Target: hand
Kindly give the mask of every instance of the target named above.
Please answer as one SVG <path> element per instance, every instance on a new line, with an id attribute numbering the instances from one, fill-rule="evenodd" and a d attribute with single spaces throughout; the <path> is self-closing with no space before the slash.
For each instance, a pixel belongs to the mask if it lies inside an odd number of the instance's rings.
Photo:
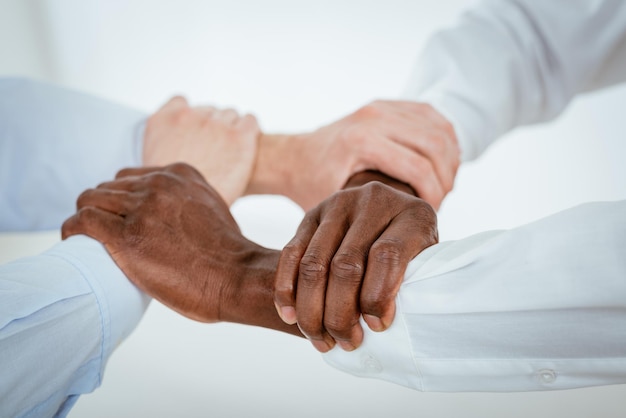
<path id="1" fill-rule="evenodd" d="M 115 180 L 86 191 L 78 199 L 78 212 L 64 223 L 62 229 L 63 239 L 71 235 L 86 234 L 101 242 L 117 264 L 138 288 L 185 316 L 202 322 L 228 321 L 257 325 L 299 334 L 296 327 L 286 326 L 277 315 L 272 300 L 273 279 L 279 252 L 262 248 L 243 237 L 226 204 L 195 169 L 185 164 L 180 163 L 163 168 L 128 169 L 120 171 Z"/>
<path id="2" fill-rule="evenodd" d="M 337 192 L 306 214 L 295 236 L 283 250 L 276 275 L 274 300 L 278 312 L 287 324 L 297 323 L 303 333 L 321 353 L 330 350 L 336 341 L 344 350 L 352 350 L 362 343 L 363 333 L 359 320 L 361 313 L 370 328 L 375 331 L 382 331 L 390 325 L 395 314 L 395 297 L 403 280 L 408 262 L 425 248 L 436 243 L 438 239 L 435 213 L 431 206 L 417 197 L 378 182 L 369 182 L 368 174 L 354 176 L 369 183 Z"/>
<path id="3" fill-rule="evenodd" d="M 249 181 L 256 158 L 257 145 L 260 129 L 255 118 L 250 115 L 240 116 L 232 109 L 219 110 L 212 107 L 190 107 L 183 97 L 174 97 L 148 119 L 144 136 L 143 163 L 147 166 L 163 166 L 178 162 L 184 162 L 194 166 L 217 191 L 229 205 L 244 193 Z"/>
<path id="4" fill-rule="evenodd" d="M 452 125 L 428 104 L 402 101 L 375 101 L 338 121 L 309 134 L 295 135 L 261 135 L 258 160 L 246 193 L 272 193 L 286 195 L 306 210 L 310 209 L 342 187 L 352 175 L 367 170 L 377 170 L 411 185 L 422 198 L 437 210 L 445 196 L 453 187 L 455 175 L 460 163 L 460 152 Z"/>

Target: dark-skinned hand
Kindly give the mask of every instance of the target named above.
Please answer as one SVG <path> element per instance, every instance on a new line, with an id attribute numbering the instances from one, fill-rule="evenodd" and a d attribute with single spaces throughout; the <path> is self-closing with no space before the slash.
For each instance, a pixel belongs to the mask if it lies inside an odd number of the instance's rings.
<path id="1" fill-rule="evenodd" d="M 414 195 L 410 187 L 378 173 L 364 172 L 352 177 L 344 190 L 337 192 L 306 214 L 294 237 L 282 251 L 276 276 L 274 301 L 278 312 L 287 324 L 297 324 L 303 333 L 320 352 L 327 352 L 337 343 L 344 349 L 350 351 L 359 346 L 363 338 L 363 330 L 359 321 L 361 314 L 371 330 L 382 331 L 389 327 L 395 315 L 395 297 L 403 280 L 407 264 L 420 252 L 438 241 L 436 214 L 429 204 Z"/>
<path id="2" fill-rule="evenodd" d="M 78 199 L 78 212 L 64 223 L 62 230 L 63 238 L 77 234 L 85 234 L 101 242 L 117 264 L 137 287 L 169 307 L 190 318 L 204 322 L 227 321 L 261 326 L 284 331 L 299 335 L 297 327 L 287 325 L 278 317 L 272 302 L 273 281 L 279 253 L 256 245 L 243 237 L 226 204 L 219 195 L 193 167 L 179 163 L 162 168 L 125 169 L 118 173 L 116 180 L 86 191 Z"/>

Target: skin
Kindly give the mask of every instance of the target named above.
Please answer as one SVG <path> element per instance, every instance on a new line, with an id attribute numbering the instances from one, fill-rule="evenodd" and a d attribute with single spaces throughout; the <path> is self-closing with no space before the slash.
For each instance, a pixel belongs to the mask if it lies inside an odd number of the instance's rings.
<path id="1" fill-rule="evenodd" d="M 383 331 L 389 327 L 395 315 L 395 299 L 409 261 L 426 248 L 438 242 L 436 215 L 431 206 L 416 196 L 409 186 L 376 172 L 365 172 L 351 177 L 343 191 L 337 192 L 306 214 L 295 236 L 282 251 L 277 271 L 274 298 L 277 310 L 287 324 L 297 323 L 301 330 L 319 351 L 326 352 L 337 342 L 344 350 L 351 351 L 360 345 L 363 339 L 363 331 L 359 321 L 361 314 L 372 331 Z"/>
<path id="2" fill-rule="evenodd" d="M 145 166 L 163 166 L 178 162 L 185 162 L 193 166 L 214 185 L 221 197 L 230 205 L 243 194 L 251 178 L 256 158 L 260 128 L 253 115 L 240 116 L 234 109 L 218 109 L 208 106 L 190 107 L 185 98 L 177 96 L 171 99 L 147 120 L 144 136 L 143 153 L 143 162 Z"/>
<path id="3" fill-rule="evenodd" d="M 352 175 L 368 170 L 378 171 L 408 184 L 430 205 L 438 209 L 445 195 L 452 189 L 456 173 L 460 163 L 460 152 L 453 126 L 429 104 L 404 101 L 381 101 L 373 102 L 337 121 L 310 133 L 291 135 L 264 135 L 260 136 L 257 162 L 245 194 L 281 194 L 290 198 L 306 210 L 310 210 L 326 198 L 343 187 Z"/>
<path id="4" fill-rule="evenodd" d="M 200 172 L 187 164 L 180 163 L 161 168 L 126 169 L 118 173 L 115 180 L 86 191 L 78 198 L 78 212 L 66 221 L 62 228 L 63 238 L 78 234 L 86 234 L 101 242 L 118 265 L 135 285 L 167 306 L 192 319 L 204 322 L 225 321 L 259 326 L 299 335 L 308 337 L 321 352 L 333 347 L 335 337 L 351 344 L 343 348 L 351 349 L 361 343 L 354 327 L 360 311 L 357 301 L 377 301 L 366 305 L 368 314 L 379 317 L 384 327 L 394 309 L 393 301 L 407 264 L 413 254 L 420 251 L 425 242 L 436 241 L 436 219 L 433 210 L 422 200 L 373 179 L 388 181 L 400 188 L 407 186 L 370 172 L 353 179 L 348 189 L 322 203 L 317 214 L 309 213 L 296 237 L 304 244 L 310 234 L 311 219 L 326 219 L 331 223 L 348 223 L 346 240 L 361 248 L 375 248 L 368 254 L 379 266 L 351 276 L 347 287 L 333 279 L 343 275 L 318 276 L 313 282 L 305 275 L 304 280 L 314 284 L 311 288 L 312 302 L 303 308 L 297 303 L 308 296 L 301 278 L 297 276 L 296 306 L 298 325 L 286 323 L 278 314 L 275 306 L 274 277 L 288 277 L 295 283 L 290 264 L 277 276 L 280 252 L 264 248 L 244 238 L 219 193 L 208 184 Z M 434 236 L 428 240 L 410 238 L 417 230 L 407 225 L 412 221 L 423 221 L 422 216 L 429 218 Z M 381 234 L 358 235 L 363 226 L 370 225 L 369 219 L 376 219 L 375 229 Z M 335 231 L 315 227 L 314 237 L 337 236 Z M 372 210 L 366 220 L 356 216 L 364 203 Z M 342 299 L 350 301 L 343 310 L 332 306 L 334 300 L 339 303 Z M 373 245 L 390 230 L 393 236 L 392 240 L 383 239 L 381 246 Z M 344 214 L 344 200 L 353 204 Z M 330 266 L 329 272 L 343 265 L 338 262 Z M 329 292 L 320 292 L 323 286 L 328 286 Z M 286 260 L 295 261 L 297 257 L 287 256 Z M 330 254 L 338 251 L 329 246 Z M 350 231 L 358 232 L 353 239 Z M 356 259 L 364 263 L 361 255 Z M 333 299 L 324 294 L 334 294 Z"/>

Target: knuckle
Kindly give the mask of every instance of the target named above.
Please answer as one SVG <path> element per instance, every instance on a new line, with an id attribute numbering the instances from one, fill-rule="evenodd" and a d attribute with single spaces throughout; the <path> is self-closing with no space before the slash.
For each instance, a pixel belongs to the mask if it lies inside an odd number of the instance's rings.
<path id="1" fill-rule="evenodd" d="M 391 301 L 390 297 L 384 295 L 381 290 L 375 290 L 377 291 L 368 292 L 361 295 L 360 302 L 361 309 L 364 314 L 368 314 L 380 317 L 384 314 L 388 306 Z"/>
<path id="2" fill-rule="evenodd" d="M 404 241 L 397 237 L 381 238 L 374 243 L 370 249 L 369 257 L 375 262 L 391 266 L 396 266 L 402 264 L 404 257 Z"/>
<path id="3" fill-rule="evenodd" d="M 305 254 L 300 262 L 300 266 L 299 271 L 300 275 L 300 279 L 299 283 L 305 287 L 310 288 L 316 288 L 325 280 L 328 274 L 328 263 L 321 259 L 318 255 Z"/>
<path id="4" fill-rule="evenodd" d="M 303 315 L 299 310 L 297 313 L 297 322 L 300 329 L 308 338 L 316 340 L 321 340 L 326 332 L 324 327 L 322 318 L 309 312 Z"/>
<path id="5" fill-rule="evenodd" d="M 133 168 L 123 168 L 116 173 L 115 178 L 116 179 L 118 179 L 132 175 L 132 174 L 134 170 Z"/>
<path id="6" fill-rule="evenodd" d="M 358 321 L 358 315 L 324 315 L 324 328 L 333 336 L 337 338 L 344 339 L 349 339 L 352 333 L 352 329 Z"/>
<path id="7" fill-rule="evenodd" d="M 293 296 L 295 288 L 292 281 L 279 281 L 274 284 L 274 301 L 280 305 L 289 305 L 293 304 Z"/>
<path id="8" fill-rule="evenodd" d="M 167 171 L 168 171 L 175 174 L 186 175 L 193 175 L 197 173 L 197 171 L 195 168 L 188 164 L 183 162 L 177 162 L 167 166 Z"/>
<path id="9" fill-rule="evenodd" d="M 86 206 L 81 208 L 80 208 L 74 216 L 75 226 L 82 230 L 95 219 L 96 215 L 95 208 L 90 206 Z"/>
<path id="10" fill-rule="evenodd" d="M 331 270 L 332 275 L 342 280 L 360 282 L 365 270 L 362 258 L 357 256 L 355 252 L 350 252 L 346 253 L 342 253 L 335 256 L 332 261 Z"/>
<path id="11" fill-rule="evenodd" d="M 158 189 L 167 188 L 171 182 L 170 177 L 167 173 L 162 171 L 151 173 L 146 176 L 146 181 L 149 185 L 150 189 L 153 193 Z"/>
<path id="12" fill-rule="evenodd" d="M 354 151 L 355 150 L 359 150 L 359 152 L 363 152 L 362 148 L 366 146 L 369 142 L 370 133 L 368 129 L 364 126 L 358 123 L 344 127 L 346 128 L 342 129 L 338 137 L 339 144 L 341 144 L 348 150 Z"/>
<path id="13" fill-rule="evenodd" d="M 303 249 L 301 245 L 293 243 L 288 243 L 283 249 L 280 258 L 280 263 L 288 267 L 294 267 L 299 265 L 303 254 Z"/>
<path id="14" fill-rule="evenodd" d="M 94 192 L 94 189 L 87 189 L 80 194 L 77 199 L 76 205 L 78 209 L 79 209 L 87 205 L 90 199 Z"/>
<path id="15" fill-rule="evenodd" d="M 382 101 L 377 100 L 370 103 L 358 109 L 354 114 L 355 118 L 358 120 L 366 120 L 371 119 L 378 118 L 382 116 Z"/>
<path id="16" fill-rule="evenodd" d="M 174 124 L 180 125 L 184 125 L 188 123 L 195 115 L 195 113 L 193 109 L 187 106 L 183 106 L 177 108 L 173 113 L 172 118 Z"/>

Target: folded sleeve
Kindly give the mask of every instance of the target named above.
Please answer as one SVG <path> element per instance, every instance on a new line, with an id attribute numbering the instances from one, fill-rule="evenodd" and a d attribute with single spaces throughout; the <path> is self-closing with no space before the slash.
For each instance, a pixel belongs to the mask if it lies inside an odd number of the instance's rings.
<path id="1" fill-rule="evenodd" d="M 365 343 L 352 353 L 335 348 L 324 357 L 329 364 L 355 375 L 382 379 L 423 391 L 534 391 L 626 383 L 626 201 L 582 205 L 516 229 L 483 233 L 466 239 L 436 245 L 426 250 L 411 262 L 397 299 L 397 315 L 390 329 L 381 333 L 373 333 L 366 327 Z"/>
<path id="2" fill-rule="evenodd" d="M 76 200 L 81 192 L 113 178 L 121 168 L 141 165 L 142 140 L 145 115 L 141 112 L 84 94 L 56 86 L 25 79 L 8 79 L 0 79 L 0 231 L 25 231 L 58 229 L 64 220 L 74 213 Z"/>
<path id="3" fill-rule="evenodd" d="M 130 283 L 98 242 L 83 236 L 76 236 L 60 243 L 40 255 L 22 259 L 0 266 L 0 368 L 2 375 L 0 382 L 0 416 L 23 417 L 65 416 L 80 394 L 91 392 L 100 385 L 105 365 L 112 352 L 131 332 L 139 321 L 150 300 Z"/>
<path id="4" fill-rule="evenodd" d="M 455 128 L 464 160 L 476 158 L 494 140 L 515 127 L 550 120 L 559 114 L 576 94 L 625 81 L 626 77 L 626 2 L 619 0 L 485 0 L 462 15 L 452 27 L 439 31 L 428 40 L 419 58 L 406 92 L 406 98 L 430 103 L 452 122 Z"/>

